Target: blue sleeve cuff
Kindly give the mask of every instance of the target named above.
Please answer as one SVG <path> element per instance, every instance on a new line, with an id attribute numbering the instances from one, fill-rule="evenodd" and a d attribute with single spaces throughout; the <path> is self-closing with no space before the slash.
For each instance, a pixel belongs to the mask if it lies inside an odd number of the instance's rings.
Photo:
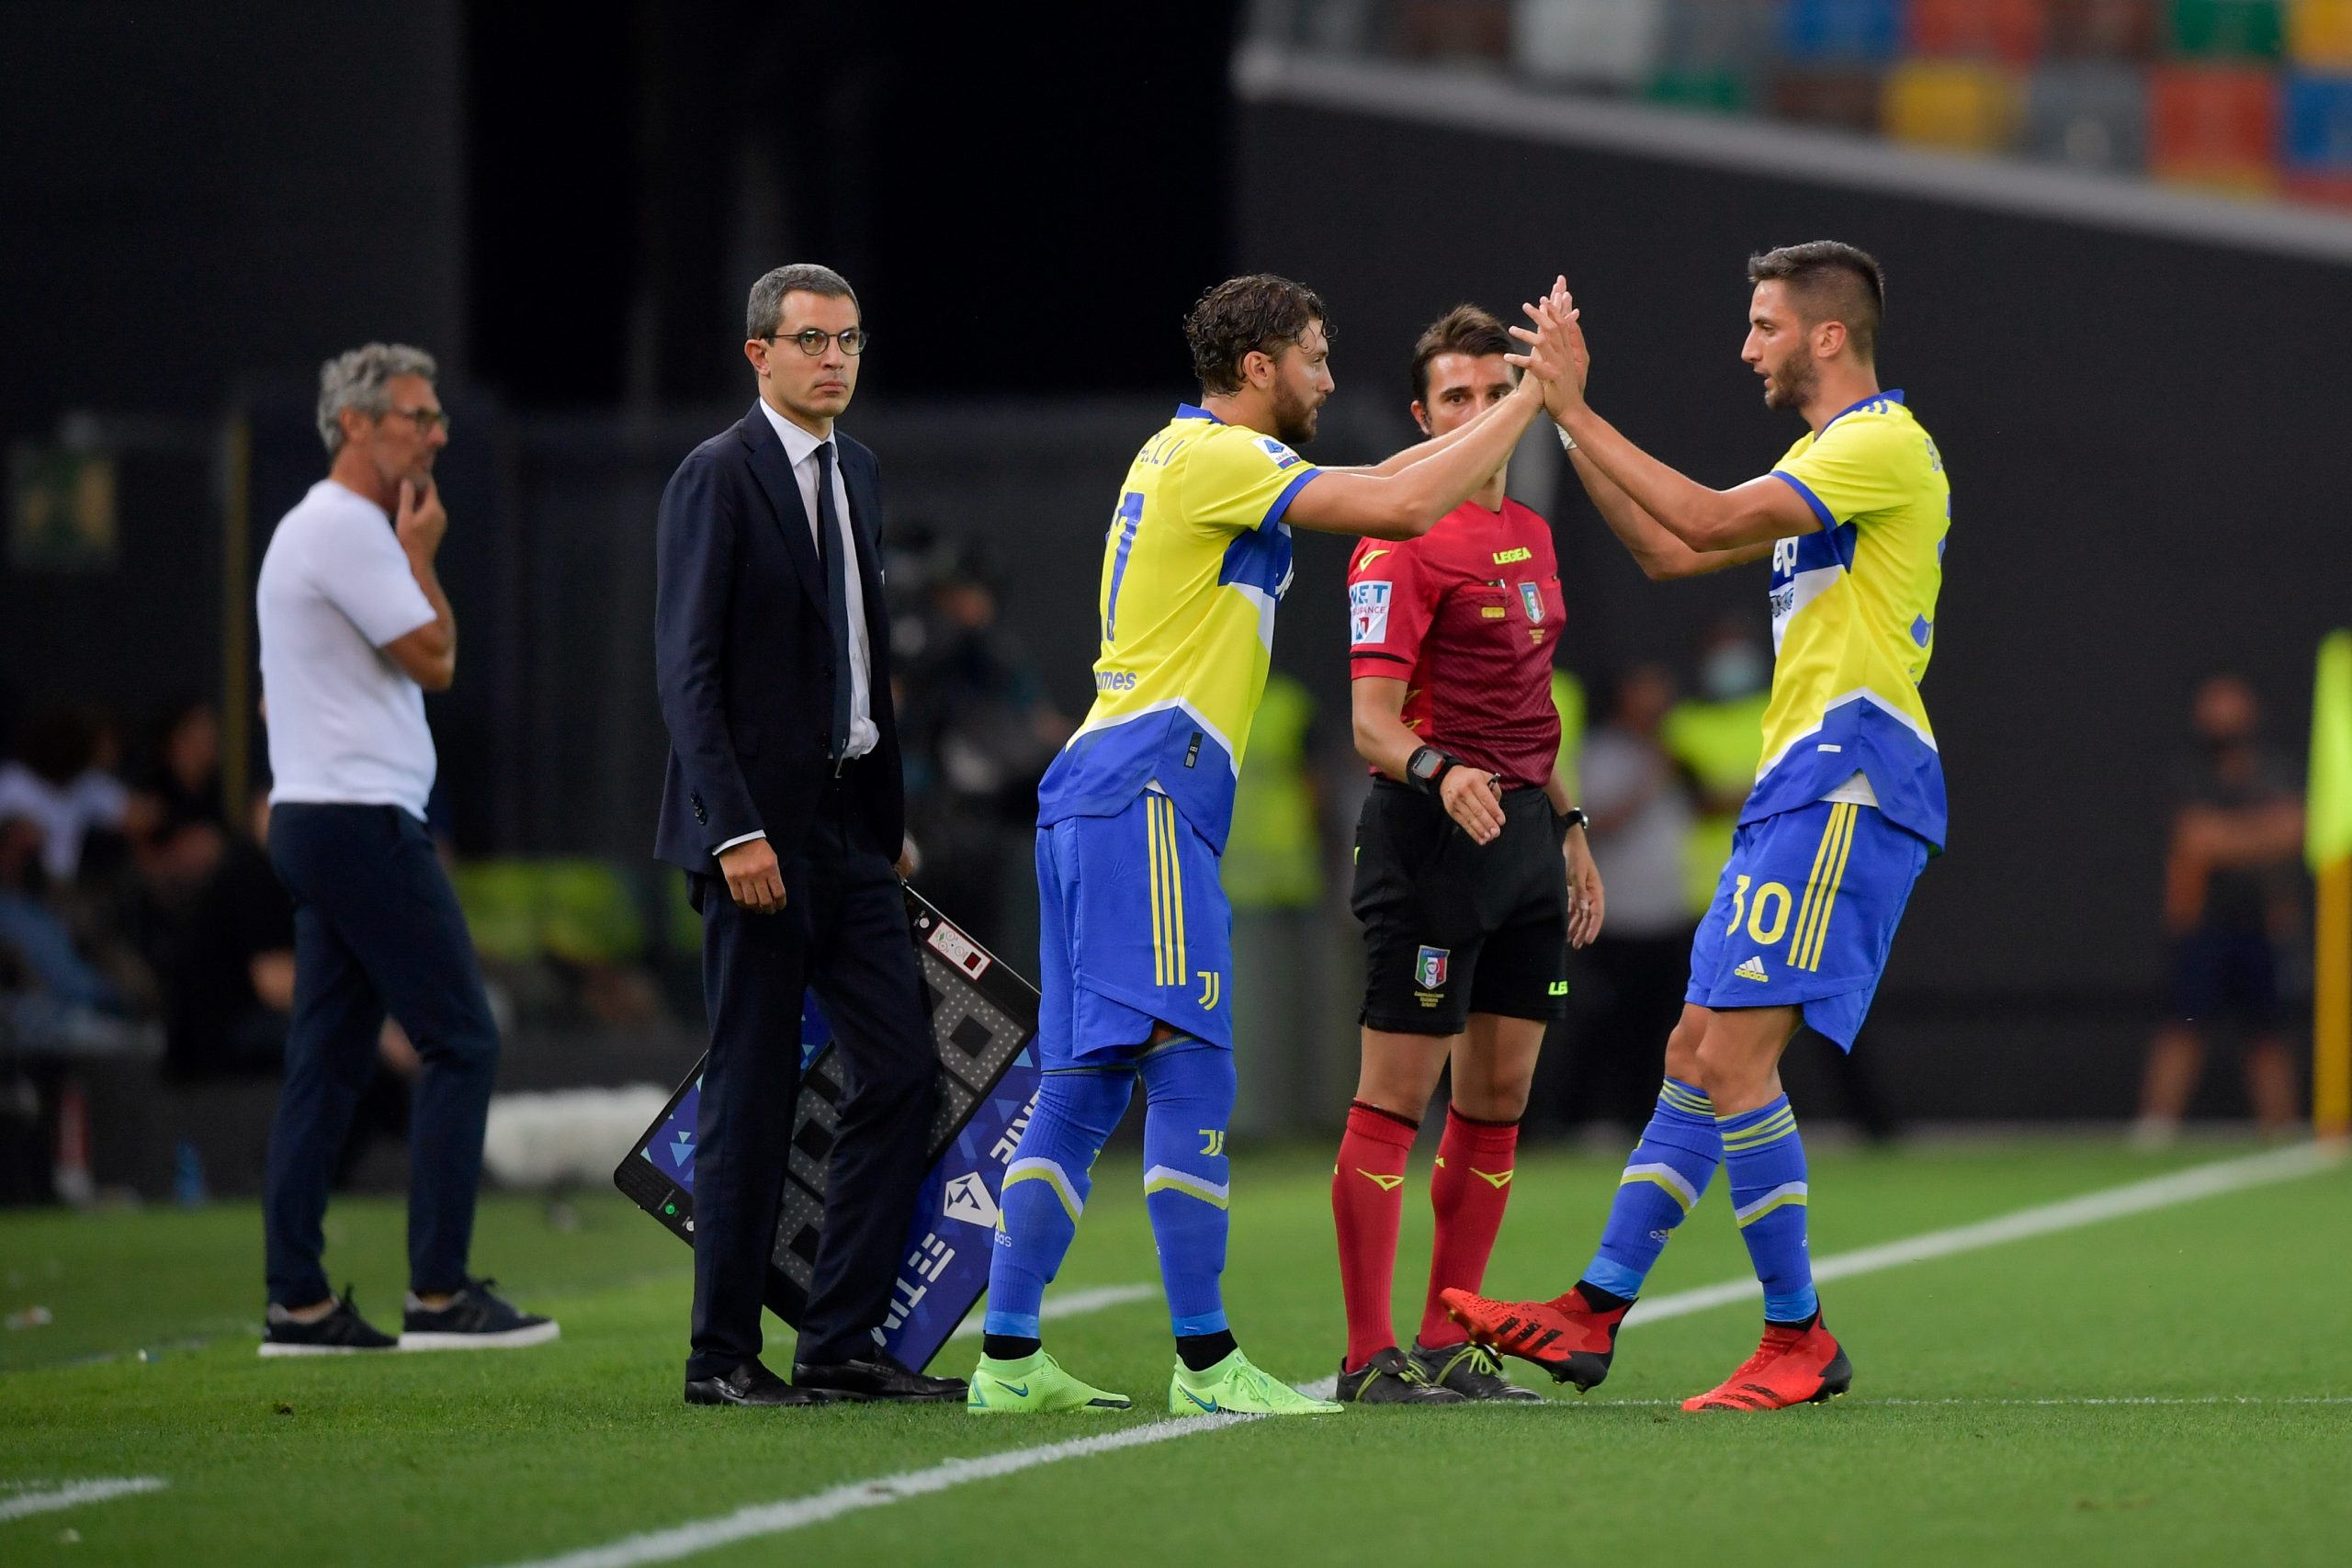
<path id="1" fill-rule="evenodd" d="M 1775 469 L 1771 474 L 1792 488 L 1805 502 L 1825 531 L 1833 531 L 1839 525 L 1838 520 L 1814 491 L 1802 480 L 1784 470 Z"/>
<path id="2" fill-rule="evenodd" d="M 1272 527 L 1281 520 L 1297 493 L 1306 484 L 1321 474 L 1324 469 L 1310 467 L 1289 482 L 1272 502 L 1261 524 L 1261 527 Z"/>

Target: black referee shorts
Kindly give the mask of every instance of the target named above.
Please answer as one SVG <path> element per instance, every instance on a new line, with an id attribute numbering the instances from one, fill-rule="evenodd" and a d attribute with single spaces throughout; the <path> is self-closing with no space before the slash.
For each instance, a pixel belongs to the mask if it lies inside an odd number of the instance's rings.
<path id="1" fill-rule="evenodd" d="M 1558 831 L 1548 800 L 1539 788 L 1512 789 L 1502 797 L 1505 829 L 1493 842 L 1480 846 L 1454 823 L 1439 802 L 1395 782 L 1376 779 L 1358 821 L 1351 908 L 1363 927 L 1368 966 L 1362 1023 L 1386 1032 L 1444 1035 L 1460 1032 L 1473 1012 L 1545 1021 L 1565 1017 L 1567 891 Z"/>

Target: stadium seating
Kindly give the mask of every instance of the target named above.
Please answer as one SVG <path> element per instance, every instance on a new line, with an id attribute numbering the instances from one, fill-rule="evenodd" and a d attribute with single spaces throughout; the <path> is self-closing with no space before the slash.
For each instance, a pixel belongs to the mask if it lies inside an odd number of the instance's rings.
<path id="1" fill-rule="evenodd" d="M 1396 0 L 1391 5 L 1315 0 L 1295 9 L 1300 33 L 1328 47 L 1377 49 L 1409 58 L 1502 63 L 1532 82 L 1697 110 L 1747 113 L 1871 134 L 1922 148 L 2015 156 L 2220 191 L 2352 206 L 2352 0 Z"/>

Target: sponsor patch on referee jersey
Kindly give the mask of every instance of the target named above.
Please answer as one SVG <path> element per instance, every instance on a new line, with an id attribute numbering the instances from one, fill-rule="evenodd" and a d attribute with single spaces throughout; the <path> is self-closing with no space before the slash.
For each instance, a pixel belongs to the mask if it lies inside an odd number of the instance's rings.
<path id="1" fill-rule="evenodd" d="M 1351 645 L 1377 644 L 1386 640 L 1393 585 L 1390 581 L 1372 580 L 1354 582 L 1349 587 Z"/>
<path id="2" fill-rule="evenodd" d="M 1255 445 L 1273 464 L 1277 469 L 1285 469 L 1299 463 L 1303 460 L 1283 443 L 1273 437 L 1261 435 L 1256 438 Z"/>

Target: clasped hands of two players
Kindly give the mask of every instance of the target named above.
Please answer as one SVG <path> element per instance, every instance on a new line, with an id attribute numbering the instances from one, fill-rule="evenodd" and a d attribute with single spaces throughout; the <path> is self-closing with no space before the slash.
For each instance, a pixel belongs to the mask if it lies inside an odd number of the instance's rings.
<path id="1" fill-rule="evenodd" d="M 1525 367 L 1538 382 L 1546 411 L 1558 423 L 1582 406 L 1589 366 L 1589 351 L 1580 327 L 1580 313 L 1562 275 L 1556 276 L 1551 292 L 1538 304 L 1522 304 L 1522 310 L 1535 323 L 1534 330 L 1518 326 L 1510 327 L 1511 336 L 1530 345 L 1528 355 L 1508 356 L 1509 362 Z"/>

